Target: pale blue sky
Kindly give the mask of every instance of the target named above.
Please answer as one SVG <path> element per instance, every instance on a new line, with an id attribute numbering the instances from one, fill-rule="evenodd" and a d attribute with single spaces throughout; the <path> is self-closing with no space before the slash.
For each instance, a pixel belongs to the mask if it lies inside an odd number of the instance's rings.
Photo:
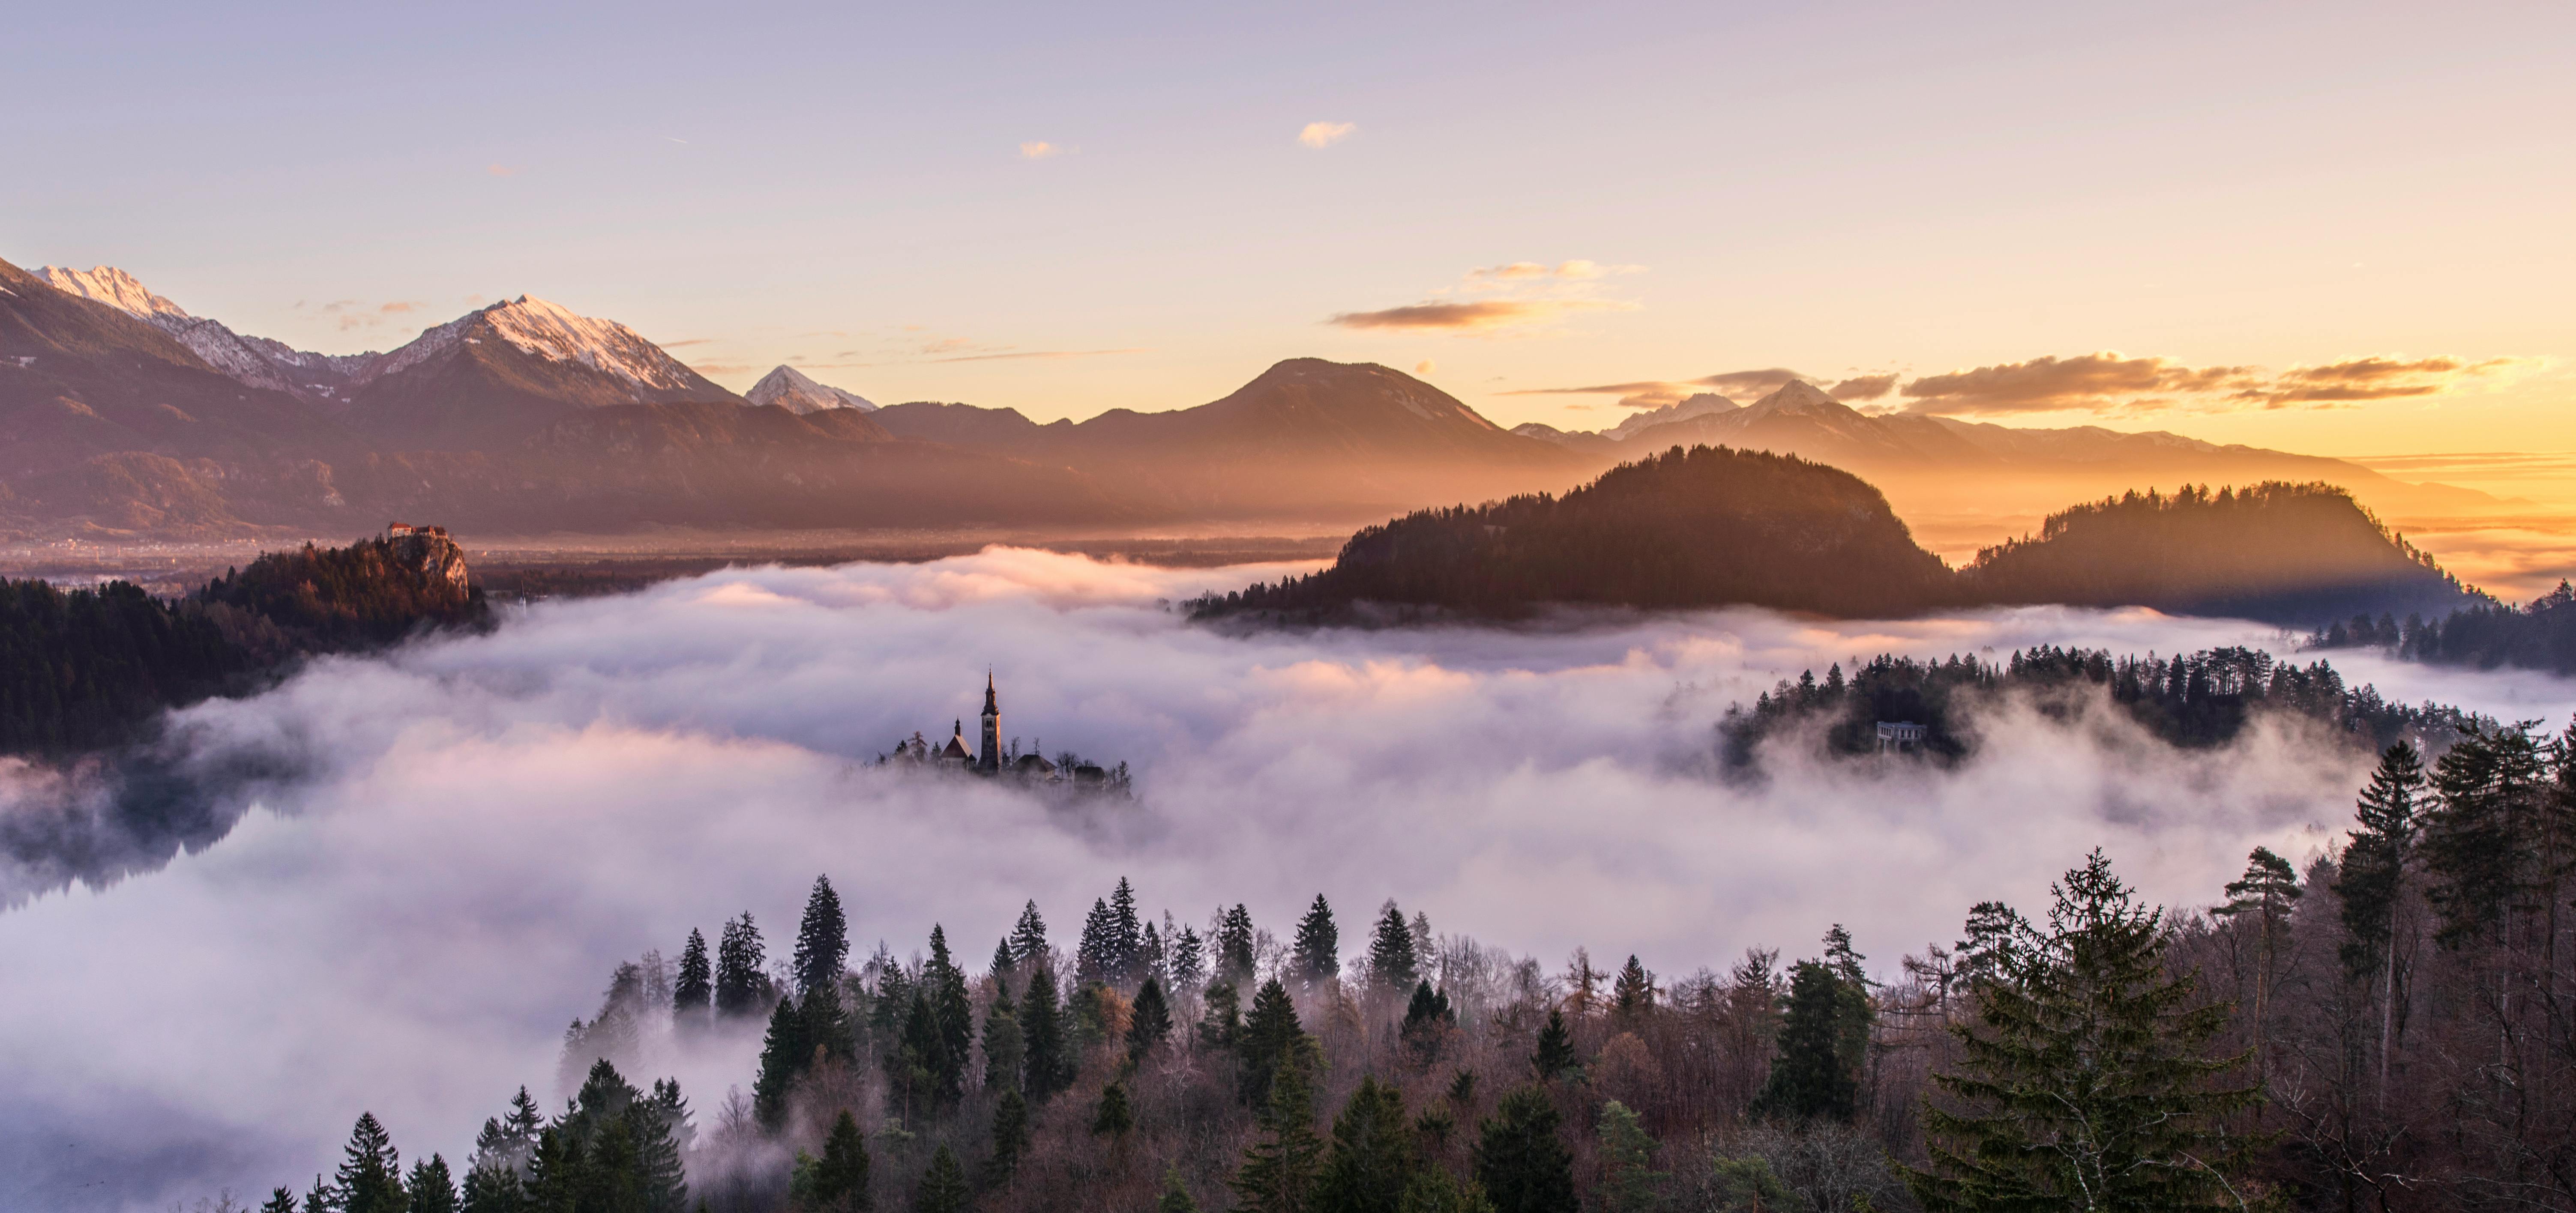
<path id="1" fill-rule="evenodd" d="M 526 292 L 629 323 L 736 388 L 782 359 L 879 400 L 931 397 L 1013 405 L 1041 417 L 1200 403 L 1293 354 L 1433 366 L 1425 375 L 1500 420 L 1615 421 L 1614 396 L 1499 396 L 1504 390 L 1690 377 L 1751 366 L 1918 374 L 2111 348 L 2196 365 L 2309 366 L 2369 355 L 2537 358 L 2443 394 L 2329 412 L 2171 412 L 2112 420 L 2309 450 L 2576 445 L 2566 403 L 2576 165 L 2576 8 L 2530 5 L 1377 6 L 933 6 L 715 11 L 705 6 L 209 6 L 85 4 L 12 14 L 14 104 L 0 114 L 0 256 L 21 264 L 121 265 L 183 305 L 248 330 L 335 352 L 392 345 L 481 301 Z M 1559 308 L 1547 321 L 1469 334 L 1337 328 L 1329 316 L 1440 300 L 1503 298 Z M 1597 278 L 1468 282 L 1475 267 L 1583 259 L 1608 268 Z M 1330 147 L 1297 141 L 1310 122 L 1354 125 Z M 935 359 L 1090 350 L 1081 358 Z"/>

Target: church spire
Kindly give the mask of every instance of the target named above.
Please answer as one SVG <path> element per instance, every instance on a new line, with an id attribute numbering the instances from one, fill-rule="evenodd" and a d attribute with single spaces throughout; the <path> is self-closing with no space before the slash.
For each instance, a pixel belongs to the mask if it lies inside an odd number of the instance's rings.
<path id="1" fill-rule="evenodd" d="M 992 670 L 988 667 L 988 683 L 985 703 L 983 711 L 987 715 L 998 715 L 995 685 Z"/>
<path id="2" fill-rule="evenodd" d="M 981 744 L 977 765 L 984 772 L 998 772 L 1001 765 L 999 718 L 995 685 L 992 672 L 988 666 L 988 678 L 986 700 L 980 719 Z"/>

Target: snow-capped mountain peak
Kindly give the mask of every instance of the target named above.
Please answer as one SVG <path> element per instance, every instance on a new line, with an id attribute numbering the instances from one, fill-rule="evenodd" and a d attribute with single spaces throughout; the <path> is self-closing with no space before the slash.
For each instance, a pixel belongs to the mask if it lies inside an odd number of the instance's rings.
<path id="1" fill-rule="evenodd" d="M 874 412 L 878 406 L 855 393 L 820 383 L 792 367 L 780 365 L 767 374 L 745 394 L 745 400 L 756 406 L 776 404 L 798 414 L 806 414 L 836 408 L 854 408 L 864 412 Z"/>
<path id="2" fill-rule="evenodd" d="M 618 322 L 586 317 L 546 300 L 524 295 L 478 313 L 499 336 L 526 352 L 558 362 L 577 362 L 648 388 L 680 389 L 692 386 L 696 375 L 659 347 Z"/>
<path id="3" fill-rule="evenodd" d="M 46 265 L 35 271 L 33 275 L 59 290 L 116 308 L 142 319 L 153 320 L 163 317 L 186 319 L 191 315 L 168 299 L 152 292 L 126 271 L 113 266 L 98 266 L 84 272 Z"/>
<path id="4" fill-rule="evenodd" d="M 1714 393 L 1697 393 L 1673 404 L 1635 414 L 1625 419 L 1618 425 L 1599 432 L 1604 436 L 1616 440 L 1622 440 L 1651 427 L 1714 413 L 1726 413 L 1738 410 L 1741 406 L 1727 397 Z"/>
<path id="5" fill-rule="evenodd" d="M 1848 411 L 1848 407 L 1814 386 L 1799 380 L 1792 380 L 1747 408 L 1748 415 L 1764 415 L 1780 413 L 1802 413 L 1822 410 L 1830 412 Z"/>

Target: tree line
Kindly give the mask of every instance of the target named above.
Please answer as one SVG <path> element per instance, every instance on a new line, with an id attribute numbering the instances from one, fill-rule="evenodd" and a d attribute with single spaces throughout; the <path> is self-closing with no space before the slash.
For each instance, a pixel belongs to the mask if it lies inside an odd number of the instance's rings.
<path id="1" fill-rule="evenodd" d="M 2544 670 L 2563 675 L 2576 674 L 2576 588 L 2564 579 L 2556 589 L 2519 608 L 2503 603 L 2473 603 L 2432 619 L 2411 611 L 2401 623 L 2389 612 L 2375 619 L 2363 614 L 2330 625 L 2310 639 L 2317 648 L 2378 648 L 2409 660 L 2490 669 L 2505 666 Z"/>
<path id="2" fill-rule="evenodd" d="M 2343 841 L 2300 866 L 2261 847 L 2205 911 L 2145 905 L 2097 851 L 2058 880 L 2042 915 L 1980 902 L 1953 943 L 1929 945 L 1879 981 L 1839 926 L 1804 960 L 1757 948 L 1727 969 L 1664 978 L 1636 959 L 1601 967 L 1580 949 L 1556 972 L 1382 904 L 1347 948 L 1333 907 L 1319 895 L 1281 938 L 1234 905 L 1197 924 L 1144 913 L 1126 880 L 1093 904 L 1068 951 L 1032 902 L 975 973 L 935 925 L 923 952 L 851 960 L 848 922 L 830 880 L 815 880 L 789 956 L 773 960 L 748 914 L 685 940 L 675 967 L 652 955 L 619 967 L 600 1013 L 567 1032 L 564 1111 L 542 1119 L 524 1090 L 488 1125 L 451 1197 L 436 1155 L 391 1197 L 397 1159 L 372 1117 L 362 1117 L 340 1176 L 270 1200 L 276 1213 L 663 1209 L 778 1210 L 1248 1209 L 1274 1213 L 1644 1213 L 1668 1210 L 2576 1210 L 2576 913 L 2576 736 L 2523 725 L 2470 725 L 2431 761 L 2406 741 L 2387 747 Z M 757 1067 L 703 1133 L 671 1084 L 640 1092 L 619 1077 L 666 1047 L 730 1034 L 760 1038 Z"/>
<path id="3" fill-rule="evenodd" d="M 1908 722 L 1926 726 L 1916 751 L 1948 760 L 1968 753 L 1967 719 L 2002 695 L 2021 694 L 2044 716 L 2066 720 L 2098 699 L 2167 744 L 2192 748 L 2224 745 L 2264 713 L 2287 714 L 2312 720 L 2374 752 L 2404 737 L 2446 745 L 2471 726 L 2493 723 L 2452 707 L 2429 703 L 2412 706 L 2388 702 L 2371 685 L 2350 688 L 2328 661 L 2283 662 L 2256 648 L 2220 647 L 2185 655 L 2114 658 L 2108 651 L 2043 645 L 2013 652 L 2000 661 L 1953 654 L 1943 661 L 1882 654 L 1846 674 L 1838 662 L 1819 680 L 1811 669 L 1759 695 L 1751 708 L 1733 704 L 1719 726 L 1719 752 L 1727 770 L 1751 771 L 1761 742 L 1795 728 L 1819 727 L 1826 753 L 1848 756 L 1877 751 L 1879 722 Z"/>

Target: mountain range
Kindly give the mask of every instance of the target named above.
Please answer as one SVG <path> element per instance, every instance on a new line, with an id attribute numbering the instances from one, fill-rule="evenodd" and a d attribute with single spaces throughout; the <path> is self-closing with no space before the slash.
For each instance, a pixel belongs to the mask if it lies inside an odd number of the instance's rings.
<path id="1" fill-rule="evenodd" d="M 389 351 L 334 355 L 303 351 L 194 314 L 115 267 L 27 271 L 0 261 L 0 536 L 199 539 L 370 531 L 390 517 L 433 517 L 481 536 L 630 533 L 668 527 L 865 529 L 874 527 L 1153 528 L 1236 522 L 1329 530 L 1432 505 L 1568 489 L 1608 467 L 1669 446 L 1708 443 L 1793 452 L 1863 473 L 1901 499 L 1917 485 L 2040 483 L 2044 507 L 2131 486 L 2186 480 L 2326 479 L 2387 508 L 2478 495 L 2396 482 L 2342 462 L 2107 430 L 2013 430 L 1924 417 L 1864 415 L 1799 382 L 1747 406 L 1704 394 L 1597 434 L 1502 428 L 1438 388 L 1386 367 L 1292 357 L 1210 404 L 1156 413 L 1117 408 L 1086 420 L 1039 423 L 1012 409 L 924 401 L 884 406 L 781 365 L 740 396 L 712 382 L 633 329 L 527 295 L 474 310 Z"/>

